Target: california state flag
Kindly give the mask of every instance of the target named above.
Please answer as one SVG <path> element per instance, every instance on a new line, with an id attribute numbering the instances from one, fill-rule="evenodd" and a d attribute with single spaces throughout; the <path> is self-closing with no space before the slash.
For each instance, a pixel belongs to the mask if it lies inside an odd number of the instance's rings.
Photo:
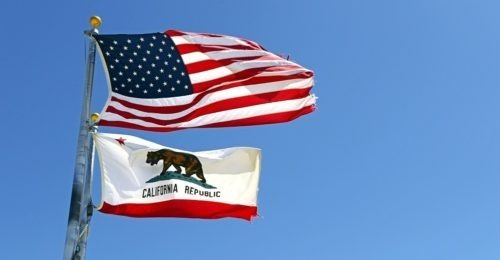
<path id="1" fill-rule="evenodd" d="M 240 218 L 248 220 L 257 215 L 257 199 L 261 154 L 260 150 L 255 148 L 239 147 L 208 151 L 192 152 L 166 147 L 134 136 L 114 134 L 94 133 L 93 137 L 98 153 L 101 168 L 102 184 L 102 199 L 99 210 L 104 213 L 137 217 L 174 217 L 214 219 L 228 217 Z"/>

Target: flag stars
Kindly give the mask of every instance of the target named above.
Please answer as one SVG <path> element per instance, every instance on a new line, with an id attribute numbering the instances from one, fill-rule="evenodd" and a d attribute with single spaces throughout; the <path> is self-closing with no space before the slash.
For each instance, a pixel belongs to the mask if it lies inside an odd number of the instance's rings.
<path id="1" fill-rule="evenodd" d="M 144 42 L 144 38 L 142 37 L 140 37 L 140 41 L 143 42 Z"/>
<path id="2" fill-rule="evenodd" d="M 142 59 L 143 62 L 146 62 L 147 60 L 144 56 Z"/>
<path id="3" fill-rule="evenodd" d="M 128 66 L 126 65 L 125 64 L 123 68 L 126 70 L 128 70 Z"/>
<path id="4" fill-rule="evenodd" d="M 168 78 L 172 78 L 172 75 L 170 74 L 168 74 Z"/>
<path id="5" fill-rule="evenodd" d="M 136 47 L 137 49 L 141 49 L 141 45 L 139 44 L 137 44 Z"/>
<path id="6" fill-rule="evenodd" d="M 175 91 L 175 88 L 173 87 L 172 86 L 171 91 Z"/>
<path id="7" fill-rule="evenodd" d="M 113 42 L 114 45 L 117 45 L 118 43 L 115 39 Z"/>
<path id="8" fill-rule="evenodd" d="M 131 82 L 132 81 L 131 78 L 127 78 L 127 82 Z"/>
<path id="9" fill-rule="evenodd" d="M 149 44 L 150 47 L 154 47 L 154 44 L 152 43 Z"/>
<path id="10" fill-rule="evenodd" d="M 185 85 L 184 88 L 187 89 L 188 89 L 188 85 Z"/>
<path id="11" fill-rule="evenodd" d="M 107 56 L 110 56 L 110 53 L 109 52 L 105 52 L 106 57 Z"/>
<path id="12" fill-rule="evenodd" d="M 164 73 L 164 70 L 162 69 L 160 69 L 160 73 Z"/>
<path id="13" fill-rule="evenodd" d="M 180 63 L 180 60 L 178 59 L 175 61 L 178 63 Z"/>
<path id="14" fill-rule="evenodd" d="M 146 72 L 149 76 L 151 73 L 148 69 Z"/>
<path id="15" fill-rule="evenodd" d="M 134 71 L 131 73 L 135 76 L 137 76 L 137 73 L 138 72 Z"/>
<path id="16" fill-rule="evenodd" d="M 110 50 L 114 50 L 114 47 L 112 46 L 109 47 Z"/>
<path id="17" fill-rule="evenodd" d="M 182 74 L 180 75 L 185 76 L 185 73 L 183 72 L 180 73 Z"/>
<path id="18" fill-rule="evenodd" d="M 133 52 L 133 55 L 136 56 L 139 54 L 137 52 Z"/>
<path id="19" fill-rule="evenodd" d="M 112 65 L 109 65 L 110 69 L 114 69 L 114 65 L 110 64 Z"/>
<path id="20" fill-rule="evenodd" d="M 167 55 L 170 59 L 172 56 L 169 52 Z"/>
<path id="21" fill-rule="evenodd" d="M 152 62 L 151 67 L 155 68 L 153 67 L 156 67 L 156 65 L 157 64 L 153 63 Z"/>
<path id="22" fill-rule="evenodd" d="M 133 59 L 129 59 L 129 63 L 133 63 Z"/>
<path id="23" fill-rule="evenodd" d="M 145 52 L 149 55 L 151 53 L 150 50 L 148 50 Z"/>
<path id="24" fill-rule="evenodd" d="M 172 49 L 170 50 L 174 50 L 175 49 L 174 46 L 169 47 Z"/>
<path id="25" fill-rule="evenodd" d="M 136 88 L 140 88 L 140 85 L 138 84 L 135 85 Z"/>
<path id="26" fill-rule="evenodd" d="M 132 41 L 129 39 L 127 39 L 127 43 L 130 44 Z"/>
<path id="27" fill-rule="evenodd" d="M 160 48 L 157 50 L 161 53 L 164 51 L 162 50 L 164 49 Z"/>
<path id="28" fill-rule="evenodd" d="M 176 83 L 179 84 L 180 84 L 180 80 L 177 80 Z"/>
<path id="29" fill-rule="evenodd" d="M 162 86 L 167 86 L 168 85 L 167 82 L 164 81 L 162 84 L 164 85 Z"/>
<path id="30" fill-rule="evenodd" d="M 174 71 L 178 70 L 177 69 L 175 66 L 171 69 Z"/>
<path id="31" fill-rule="evenodd" d="M 155 56 L 155 59 L 158 60 L 161 58 L 159 56 Z"/>
<path id="32" fill-rule="evenodd" d="M 157 90 L 158 93 L 161 93 L 162 91 L 159 87 Z"/>
<path id="33" fill-rule="evenodd" d="M 156 36 L 154 34 L 152 37 L 153 40 L 156 40 Z"/>
<path id="34" fill-rule="evenodd" d="M 120 71 L 118 72 L 119 76 L 122 76 L 123 74 L 124 73 Z"/>
<path id="35" fill-rule="evenodd" d="M 142 65 L 140 63 L 138 66 L 139 69 L 142 69 Z"/>
<path id="36" fill-rule="evenodd" d="M 155 84 L 151 83 L 150 82 L 149 87 L 154 87 L 154 85 Z"/>
<path id="37" fill-rule="evenodd" d="M 145 88 L 143 91 L 144 94 L 147 94 L 148 92 Z"/>
<path id="38" fill-rule="evenodd" d="M 161 41 L 162 45 L 166 45 L 166 42 L 165 41 Z"/>
<path id="39" fill-rule="evenodd" d="M 145 82 L 145 78 L 143 77 L 142 76 L 141 81 Z"/>
<path id="40" fill-rule="evenodd" d="M 124 50 L 128 50 L 128 47 L 126 46 L 123 47 Z"/>
<path id="41" fill-rule="evenodd" d="M 159 77 L 157 76 L 155 76 L 155 80 L 159 80 Z"/>
<path id="42" fill-rule="evenodd" d="M 115 63 L 119 63 L 119 60 L 117 59 L 115 59 Z"/>

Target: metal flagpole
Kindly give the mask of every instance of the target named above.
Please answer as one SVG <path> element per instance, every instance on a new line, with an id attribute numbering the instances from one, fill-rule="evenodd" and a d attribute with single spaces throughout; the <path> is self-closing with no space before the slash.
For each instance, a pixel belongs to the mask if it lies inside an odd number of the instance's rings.
<path id="1" fill-rule="evenodd" d="M 89 20 L 92 28 L 84 33 L 90 38 L 89 50 L 87 60 L 85 84 L 78 141 L 73 183 L 69 213 L 65 247 L 63 260 L 85 259 L 85 250 L 81 251 L 82 244 L 85 249 L 88 227 L 88 223 L 90 219 L 87 213 L 87 207 L 90 201 L 85 201 L 85 187 L 92 184 L 84 182 L 92 180 L 88 175 L 92 172 L 89 170 L 93 160 L 93 154 L 90 154 L 90 145 L 89 134 L 93 129 L 93 124 L 89 121 L 92 90 L 95 62 L 96 44 L 91 36 L 98 33 L 97 29 L 101 24 L 101 18 L 94 16 Z"/>

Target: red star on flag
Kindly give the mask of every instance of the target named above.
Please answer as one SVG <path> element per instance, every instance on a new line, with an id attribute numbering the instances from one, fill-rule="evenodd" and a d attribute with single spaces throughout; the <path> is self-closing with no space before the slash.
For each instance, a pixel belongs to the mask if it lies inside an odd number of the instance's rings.
<path id="1" fill-rule="evenodd" d="M 118 139 L 114 139 L 121 145 L 125 145 L 125 140 L 127 140 L 121 137 Z"/>

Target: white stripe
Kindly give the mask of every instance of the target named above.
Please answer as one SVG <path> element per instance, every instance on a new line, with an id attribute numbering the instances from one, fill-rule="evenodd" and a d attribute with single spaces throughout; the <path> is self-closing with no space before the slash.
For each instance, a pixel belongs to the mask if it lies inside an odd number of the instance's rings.
<path id="1" fill-rule="evenodd" d="M 190 74 L 191 83 L 194 84 L 200 83 L 216 79 L 233 74 L 249 69 L 270 67 L 291 66 L 297 66 L 295 63 L 284 60 L 252 60 L 246 61 L 236 62 L 232 64 L 226 66 L 204 71 Z"/>
<path id="2" fill-rule="evenodd" d="M 285 112 L 296 111 L 302 108 L 315 104 L 316 96 L 311 95 L 302 99 L 289 100 L 269 103 L 241 108 L 226 110 L 219 112 L 204 115 L 196 118 L 190 121 L 168 125 L 159 125 L 137 119 L 126 119 L 116 114 L 110 113 L 103 113 L 101 117 L 103 120 L 110 121 L 117 121 L 126 122 L 147 127 L 187 128 L 192 127 L 197 127 L 217 123 L 235 120 L 242 119 L 271 114 Z"/>
<path id="3" fill-rule="evenodd" d="M 170 114 L 145 112 L 124 106 L 118 102 L 112 101 L 108 102 L 105 107 L 111 106 L 121 111 L 126 111 L 133 114 L 138 117 L 150 117 L 161 120 L 170 120 L 179 118 L 188 114 L 195 110 L 220 101 L 241 97 L 273 92 L 277 91 L 295 89 L 302 89 L 312 87 L 313 83 L 312 77 L 307 79 L 297 79 L 278 82 L 251 85 L 232 88 L 215 92 L 204 96 L 196 105 L 177 113 L 172 113 Z M 144 101 L 151 101 L 147 99 L 137 99 L 124 97 L 128 101 L 135 104 L 146 105 Z M 176 102 L 171 100 L 177 98 L 167 98 L 161 99 L 171 104 Z M 154 107 L 168 107 L 168 105 L 161 105 L 161 101 L 154 105 Z M 101 115 L 102 118 L 105 115 Z M 104 114 L 108 112 L 103 112 Z"/>
<path id="4" fill-rule="evenodd" d="M 270 55 L 274 55 L 274 54 L 261 50 L 226 50 L 222 51 L 200 52 L 194 52 L 181 55 L 183 60 L 186 65 L 197 62 L 207 60 L 217 60 L 233 58 L 242 57 L 257 57 Z"/>
<path id="5" fill-rule="evenodd" d="M 214 37 L 193 34 L 191 35 L 175 36 L 171 38 L 176 45 L 189 44 L 196 44 L 211 45 L 230 46 L 239 45 L 252 46 L 243 41 L 237 38 L 228 36 Z"/>

